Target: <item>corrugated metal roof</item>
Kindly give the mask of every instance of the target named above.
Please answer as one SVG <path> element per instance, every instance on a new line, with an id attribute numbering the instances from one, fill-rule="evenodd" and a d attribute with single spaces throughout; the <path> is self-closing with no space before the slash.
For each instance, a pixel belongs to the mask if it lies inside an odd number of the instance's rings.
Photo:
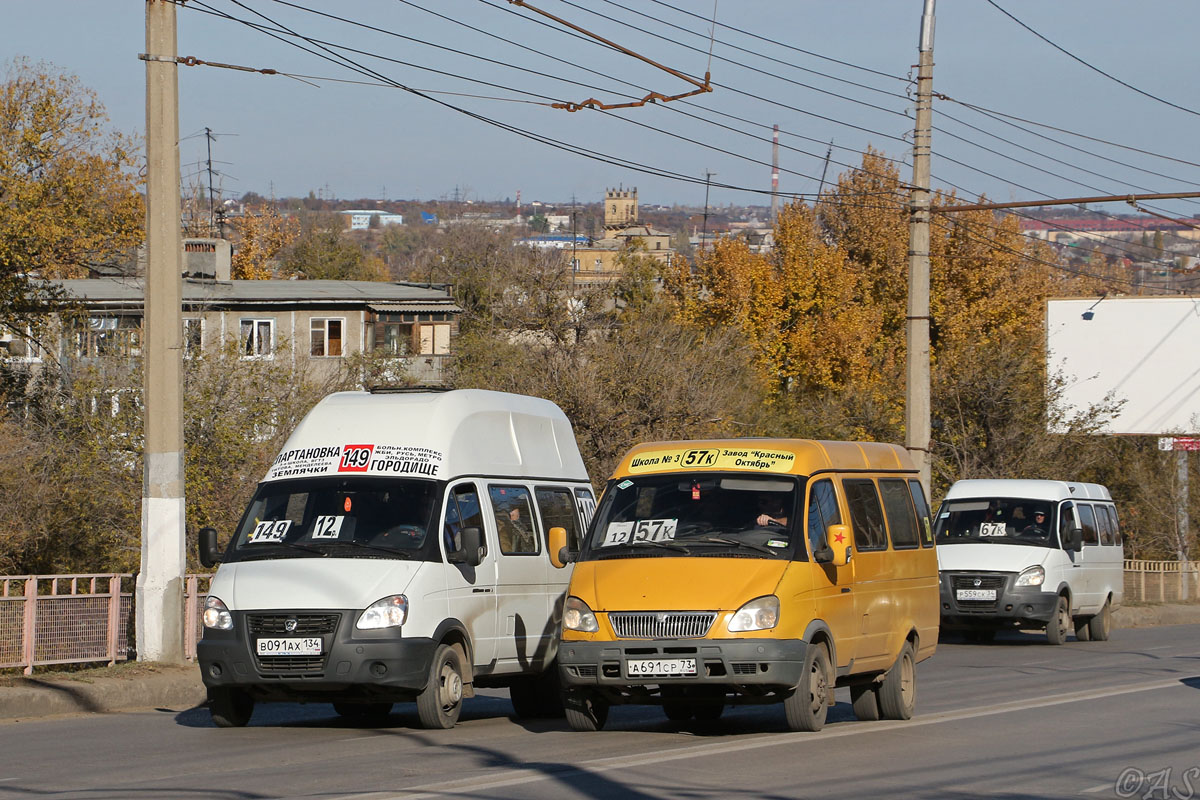
<path id="1" fill-rule="evenodd" d="M 310 280 L 237 280 L 222 282 L 184 279 L 182 287 L 183 302 L 188 305 L 289 304 L 409 304 L 413 303 L 437 305 L 438 310 L 462 311 L 453 304 L 453 297 L 444 290 L 417 285 L 368 281 Z M 100 278 L 56 281 L 52 283 L 62 287 L 67 293 L 88 303 L 105 304 L 142 304 L 144 296 L 144 278 Z"/>

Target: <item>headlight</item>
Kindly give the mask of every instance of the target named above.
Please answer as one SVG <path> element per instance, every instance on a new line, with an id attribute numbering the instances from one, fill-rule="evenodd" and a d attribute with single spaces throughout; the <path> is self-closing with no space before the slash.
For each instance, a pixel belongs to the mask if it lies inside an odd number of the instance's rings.
<path id="1" fill-rule="evenodd" d="M 772 629 L 779 623 L 780 606 L 778 597 L 771 595 L 755 599 L 745 604 L 734 614 L 729 623 L 728 628 L 729 632 L 741 632 Z"/>
<path id="2" fill-rule="evenodd" d="M 1018 587 L 1029 586 L 1040 586 L 1044 583 L 1045 577 L 1045 572 L 1043 566 L 1036 566 L 1025 569 L 1017 578 L 1014 585 Z"/>
<path id="3" fill-rule="evenodd" d="M 563 625 L 565 629 L 587 633 L 593 633 L 598 631 L 598 623 L 594 614 L 585 602 L 574 596 L 569 596 L 564 604 L 563 619 Z"/>
<path id="4" fill-rule="evenodd" d="M 202 621 L 205 628 L 224 630 L 232 630 L 233 626 L 232 617 L 227 607 L 219 598 L 210 595 L 206 598 L 202 615 Z"/>
<path id="5" fill-rule="evenodd" d="M 361 630 L 380 629 L 403 626 L 407 618 L 408 608 L 408 601 L 405 595 L 394 595 L 377 600 L 361 614 L 356 624 L 356 628 Z"/>

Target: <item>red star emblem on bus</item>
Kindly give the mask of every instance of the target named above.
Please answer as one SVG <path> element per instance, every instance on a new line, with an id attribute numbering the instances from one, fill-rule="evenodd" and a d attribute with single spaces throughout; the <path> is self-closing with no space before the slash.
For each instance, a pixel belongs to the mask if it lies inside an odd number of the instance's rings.
<path id="1" fill-rule="evenodd" d="M 834 540 L 839 543 L 841 543 L 844 539 L 844 535 L 839 533 L 839 534 L 835 535 Z"/>

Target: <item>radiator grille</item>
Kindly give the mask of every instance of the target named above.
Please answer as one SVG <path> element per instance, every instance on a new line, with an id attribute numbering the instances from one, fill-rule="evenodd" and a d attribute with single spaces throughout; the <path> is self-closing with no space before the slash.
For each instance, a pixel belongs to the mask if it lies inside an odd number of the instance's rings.
<path id="1" fill-rule="evenodd" d="M 703 638 L 716 620 L 717 612 L 616 612 L 608 615 L 615 633 L 619 638 L 637 639 Z"/>
<path id="2" fill-rule="evenodd" d="M 336 614 L 288 614 L 248 614 L 248 626 L 251 636 L 310 636 L 335 633 L 340 616 Z M 285 624 L 288 619 L 296 619 L 296 628 L 290 632 L 286 629 Z"/>

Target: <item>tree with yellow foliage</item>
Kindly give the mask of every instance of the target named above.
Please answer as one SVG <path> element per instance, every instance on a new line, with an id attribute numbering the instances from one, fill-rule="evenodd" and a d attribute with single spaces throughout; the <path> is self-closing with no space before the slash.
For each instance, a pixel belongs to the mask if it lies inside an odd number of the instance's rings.
<path id="1" fill-rule="evenodd" d="M 296 220 L 280 215 L 274 205 L 265 204 L 247 209 L 245 214 L 233 223 L 241 238 L 232 257 L 232 279 L 260 280 L 274 277 L 275 265 L 280 253 L 296 239 L 299 233 L 299 225 Z"/>
<path id="2" fill-rule="evenodd" d="M 18 57 L 8 64 L 0 88 L 0 325 L 18 333 L 43 319 L 46 309 L 59 299 L 35 279 L 85 277 L 94 266 L 108 262 L 142 241 L 144 222 L 138 142 L 109 128 L 106 112 L 93 91 L 81 85 L 76 76 L 59 72 L 49 65 Z"/>

